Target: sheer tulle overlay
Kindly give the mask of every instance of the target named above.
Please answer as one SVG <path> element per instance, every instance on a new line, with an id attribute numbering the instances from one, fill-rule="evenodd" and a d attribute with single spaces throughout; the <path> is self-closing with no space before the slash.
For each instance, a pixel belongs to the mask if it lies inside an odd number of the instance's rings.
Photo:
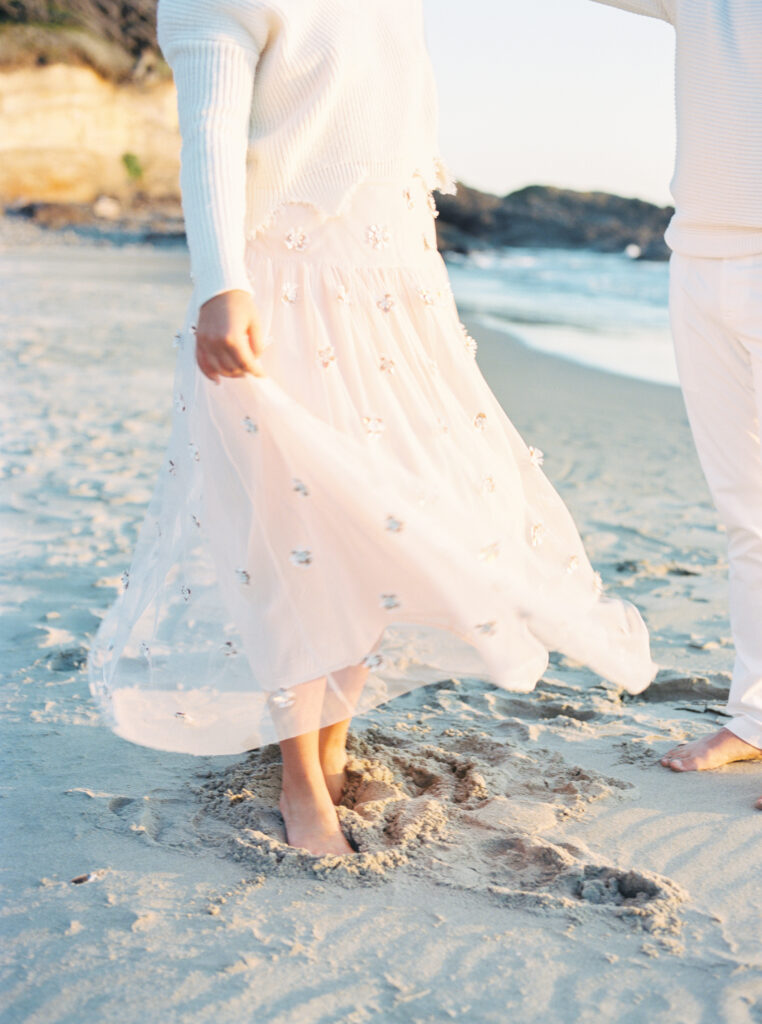
<path id="1" fill-rule="evenodd" d="M 155 748 L 204 754 L 239 752 L 345 719 L 423 684 L 452 676 L 479 677 L 511 691 L 531 691 L 547 666 L 548 650 L 559 650 L 634 693 L 646 688 L 654 673 L 646 627 L 633 605 L 604 596 L 568 511 L 541 471 L 542 453 L 526 446 L 491 392 L 475 361 L 476 344 L 461 325 L 435 237 L 433 198 L 420 176 L 406 182 L 364 181 L 340 217 L 330 217 L 306 204 L 288 204 L 248 243 L 247 262 L 263 331 L 265 377 L 209 381 L 196 367 L 192 328 L 197 312 L 193 301 L 178 340 L 172 435 L 122 591 L 100 625 L 89 659 L 91 687 L 118 735 Z"/>

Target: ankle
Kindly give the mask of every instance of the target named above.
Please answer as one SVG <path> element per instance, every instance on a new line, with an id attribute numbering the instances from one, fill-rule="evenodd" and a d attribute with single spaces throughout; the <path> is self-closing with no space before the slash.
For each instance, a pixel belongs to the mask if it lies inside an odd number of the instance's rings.
<path id="1" fill-rule="evenodd" d="M 341 770 L 345 765 L 347 758 L 346 744 L 343 742 L 328 743 L 321 747 L 319 754 L 320 764 L 324 771 L 327 767 L 333 771 Z"/>
<path id="2" fill-rule="evenodd" d="M 331 802 L 329 793 L 323 775 L 313 783 L 302 780 L 296 782 L 284 778 L 279 799 L 279 806 L 284 810 L 302 813 L 320 813 Z"/>

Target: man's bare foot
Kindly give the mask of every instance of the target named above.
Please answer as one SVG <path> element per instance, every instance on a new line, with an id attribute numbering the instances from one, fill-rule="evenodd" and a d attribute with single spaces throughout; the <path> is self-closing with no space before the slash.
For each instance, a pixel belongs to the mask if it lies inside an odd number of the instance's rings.
<path id="1" fill-rule="evenodd" d="M 289 845 L 307 850 L 311 854 L 319 856 L 329 854 L 342 855 L 354 852 L 341 830 L 336 811 L 327 791 L 322 794 L 310 791 L 293 796 L 281 793 L 279 807 L 285 823 L 287 839 Z"/>
<path id="2" fill-rule="evenodd" d="M 762 750 L 742 740 L 725 727 L 710 736 L 680 745 L 669 752 L 661 758 L 661 765 L 678 772 L 706 770 L 713 769 L 737 761 L 762 760 Z M 762 799 L 756 806 L 762 810 Z"/>
<path id="3" fill-rule="evenodd" d="M 342 750 L 332 755 L 321 753 L 321 766 L 328 791 L 334 805 L 338 805 L 341 801 L 347 779 L 345 768 L 347 760 L 346 751 Z"/>

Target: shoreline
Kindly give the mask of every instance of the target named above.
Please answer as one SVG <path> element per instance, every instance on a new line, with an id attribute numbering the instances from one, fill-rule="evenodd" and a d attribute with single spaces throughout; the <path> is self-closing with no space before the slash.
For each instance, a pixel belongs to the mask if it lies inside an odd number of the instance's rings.
<path id="1" fill-rule="evenodd" d="M 166 233 L 157 232 L 154 237 L 147 237 L 142 228 L 126 229 L 110 227 L 106 221 L 98 227 L 44 225 L 23 217 L 0 214 L 0 251 L 31 246 L 53 252 L 62 247 L 75 247 L 84 251 L 91 247 L 95 250 L 143 250 L 148 254 L 154 251 L 164 251 L 187 257 L 187 247 L 184 234 L 178 234 L 174 226 Z M 601 359 L 600 351 L 589 357 L 571 351 L 565 354 L 556 348 L 532 341 L 532 335 L 539 336 L 551 328 L 558 334 L 589 336 L 590 332 L 576 324 L 550 323 L 540 320 L 515 325 L 508 320 L 501 324 L 499 314 L 470 309 L 466 298 L 463 316 L 473 321 L 478 331 L 492 330 L 538 353 L 619 376 L 678 388 L 675 370 L 664 362 L 664 353 L 659 353 L 660 372 L 644 377 L 641 368 L 642 360 L 635 359 L 630 374 L 616 364 L 625 355 L 619 350 Z M 443 256 L 449 271 L 462 269 L 462 256 L 453 254 L 453 261 L 446 251 Z M 667 362 L 673 361 L 671 346 Z M 510 250 L 495 249 L 494 255 Z M 592 250 L 583 250 L 589 254 L 601 255 Z M 675 375 L 675 381 L 663 379 Z M 608 327 L 602 334 L 612 334 Z"/>
<path id="2" fill-rule="evenodd" d="M 557 345 L 549 345 L 543 335 L 548 333 L 547 325 L 530 322 L 515 325 L 508 320 L 503 324 L 498 322 L 500 318 L 489 312 L 464 312 L 464 317 L 470 320 L 478 331 L 491 330 L 530 350 L 564 362 L 569 362 L 598 372 L 680 391 L 676 368 L 674 372 L 674 380 L 664 378 L 673 376 L 672 370 L 664 356 L 664 352 L 659 351 L 659 369 L 645 376 L 642 366 L 642 358 L 634 359 L 632 369 L 629 373 L 621 366 L 622 354 L 620 350 L 607 356 L 605 364 L 599 350 L 593 355 L 583 355 L 579 350 L 566 353 L 559 350 Z M 572 335 L 589 336 L 590 332 L 573 325 L 558 324 L 551 328 L 552 336 L 566 340 Z M 610 336 L 611 330 L 599 333 Z M 671 347 L 668 353 L 674 363 Z"/>

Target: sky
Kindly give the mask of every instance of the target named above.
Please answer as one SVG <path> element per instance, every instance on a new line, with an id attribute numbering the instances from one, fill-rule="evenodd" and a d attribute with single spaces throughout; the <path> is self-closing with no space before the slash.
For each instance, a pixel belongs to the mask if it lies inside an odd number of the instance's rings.
<path id="1" fill-rule="evenodd" d="M 502 195 L 529 184 L 544 184 L 583 190 L 603 190 L 667 205 L 674 154 L 673 28 L 663 22 L 630 14 L 586 0 L 425 0 L 427 42 L 439 87 L 440 149 L 455 177 L 468 185 Z"/>

